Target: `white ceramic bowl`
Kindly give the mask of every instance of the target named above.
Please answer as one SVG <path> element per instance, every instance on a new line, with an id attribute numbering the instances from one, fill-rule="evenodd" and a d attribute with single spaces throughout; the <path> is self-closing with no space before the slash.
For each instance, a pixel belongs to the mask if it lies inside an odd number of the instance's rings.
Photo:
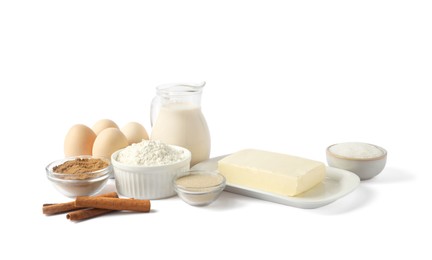
<path id="1" fill-rule="evenodd" d="M 382 154 L 378 156 L 370 158 L 356 158 L 344 156 L 337 154 L 333 153 L 330 148 L 334 145 L 330 145 L 326 150 L 326 155 L 327 161 L 329 166 L 346 170 L 350 171 L 354 173 L 359 176 L 361 180 L 367 180 L 372 178 L 378 175 L 384 168 L 386 164 L 387 156 L 387 151 L 381 147 L 375 145 L 371 145 L 381 150 Z"/>
<path id="2" fill-rule="evenodd" d="M 172 182 L 174 177 L 180 173 L 188 171 L 190 168 L 191 154 L 189 150 L 178 146 L 170 145 L 171 147 L 184 151 L 185 157 L 183 160 L 172 164 L 160 166 L 139 166 L 123 164 L 117 161 L 117 155 L 123 150 L 119 150 L 113 153 L 111 157 L 111 162 L 113 166 L 115 180 L 117 191 L 120 195 L 127 197 L 139 199 L 160 199 L 170 197 L 176 195 Z"/>

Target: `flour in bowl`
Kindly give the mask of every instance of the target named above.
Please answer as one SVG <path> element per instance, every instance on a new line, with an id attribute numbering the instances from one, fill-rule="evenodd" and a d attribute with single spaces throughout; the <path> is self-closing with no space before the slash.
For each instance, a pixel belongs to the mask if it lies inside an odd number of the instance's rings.
<path id="1" fill-rule="evenodd" d="M 118 162 L 130 165 L 143 166 L 159 166 L 171 164 L 181 161 L 185 159 L 185 155 L 183 150 L 178 150 L 173 147 L 159 141 L 149 140 L 144 140 L 139 143 L 133 144 L 125 148 L 120 152 L 116 158 Z"/>

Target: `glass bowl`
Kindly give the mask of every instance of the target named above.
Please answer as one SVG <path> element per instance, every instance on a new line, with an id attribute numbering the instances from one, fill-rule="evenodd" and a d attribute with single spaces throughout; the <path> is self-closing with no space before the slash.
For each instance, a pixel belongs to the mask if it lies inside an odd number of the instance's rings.
<path id="1" fill-rule="evenodd" d="M 46 171 L 47 177 L 52 183 L 55 188 L 64 195 L 68 197 L 84 196 L 88 196 L 93 195 L 101 191 L 104 187 L 113 171 L 112 166 L 109 160 L 105 158 L 86 155 L 81 156 L 69 157 L 52 162 L 46 167 Z M 77 160 L 78 159 L 99 159 L 109 164 L 108 166 L 99 170 L 82 173 L 71 174 L 63 173 L 58 173 L 54 172 L 54 168 L 66 162 L 71 161 Z"/>
<path id="2" fill-rule="evenodd" d="M 177 175 L 175 179 L 174 177 L 173 183 L 175 190 L 180 198 L 187 203 L 193 206 L 205 206 L 210 204 L 216 200 L 224 189 L 226 184 L 226 178 L 217 171 L 196 170 L 192 170 L 182 174 Z"/>

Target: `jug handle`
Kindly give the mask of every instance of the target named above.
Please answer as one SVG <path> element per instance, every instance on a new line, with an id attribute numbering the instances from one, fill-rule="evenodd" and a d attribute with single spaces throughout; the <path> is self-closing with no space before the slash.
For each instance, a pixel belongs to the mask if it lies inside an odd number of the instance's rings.
<path id="1" fill-rule="evenodd" d="M 157 96 L 155 96 L 152 100 L 151 104 L 150 113 L 150 121 L 152 128 L 154 124 L 158 115 L 160 109 L 161 101 L 159 97 Z"/>

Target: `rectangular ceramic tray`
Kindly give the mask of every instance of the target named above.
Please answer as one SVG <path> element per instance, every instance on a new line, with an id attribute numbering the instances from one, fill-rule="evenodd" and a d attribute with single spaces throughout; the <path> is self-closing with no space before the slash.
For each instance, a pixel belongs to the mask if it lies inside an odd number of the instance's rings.
<path id="1" fill-rule="evenodd" d="M 345 170 L 331 167 L 326 167 L 327 172 L 326 177 L 322 182 L 310 190 L 294 197 L 283 196 L 246 187 L 244 187 L 227 183 L 225 190 L 226 191 L 246 196 L 268 201 L 295 207 L 309 209 L 321 207 L 331 203 L 345 196 L 357 188 L 360 182 L 359 177 L 353 173 Z M 192 167 L 193 170 L 218 170 L 218 161 L 226 156 L 226 155 L 208 159 Z"/>

